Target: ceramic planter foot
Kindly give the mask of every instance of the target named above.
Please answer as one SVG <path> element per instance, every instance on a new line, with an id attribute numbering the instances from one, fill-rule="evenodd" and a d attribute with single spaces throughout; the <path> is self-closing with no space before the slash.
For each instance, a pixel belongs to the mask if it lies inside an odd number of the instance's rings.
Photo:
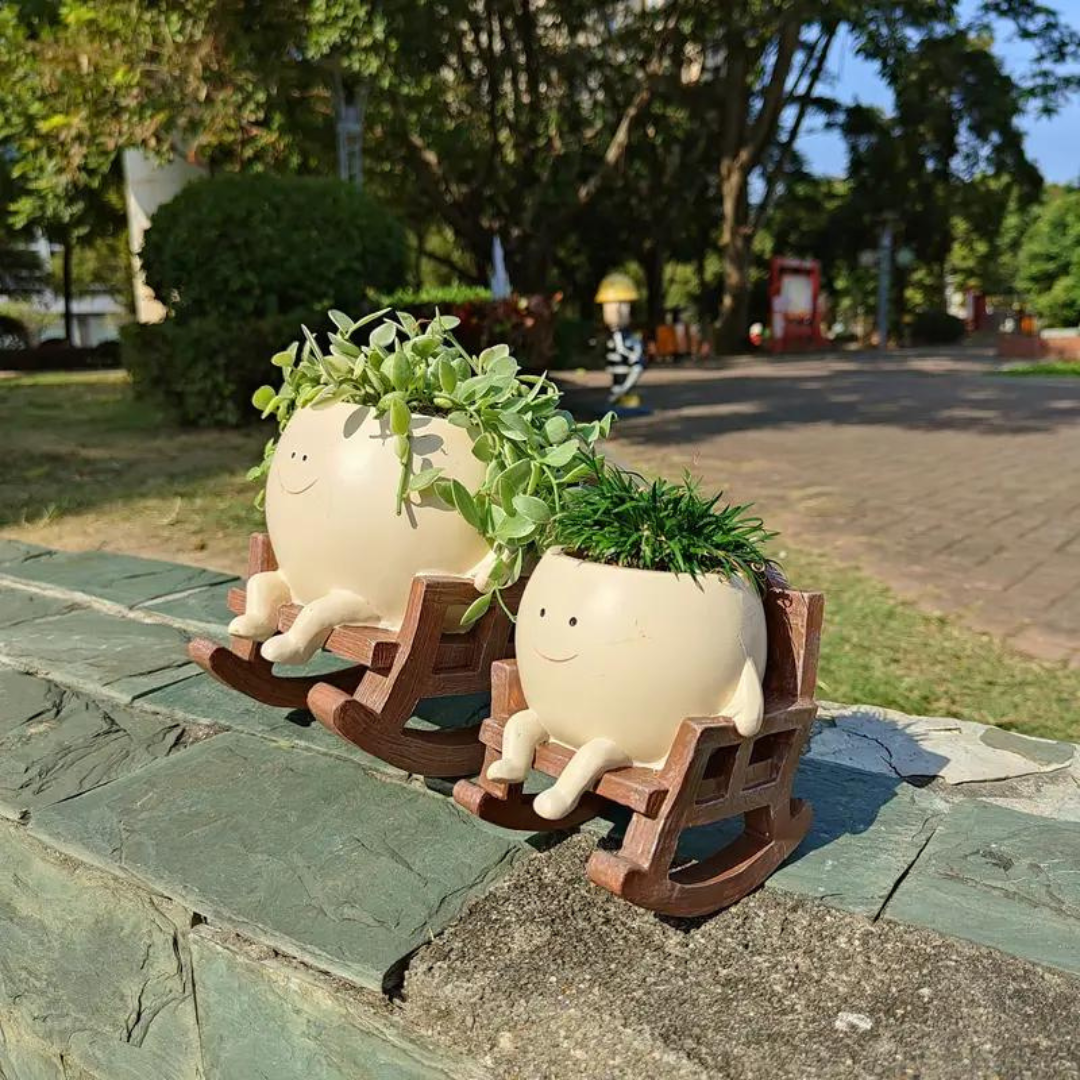
<path id="1" fill-rule="evenodd" d="M 325 726 L 372 754 L 413 773 L 451 778 L 478 772 L 485 751 L 478 739 L 479 726 L 431 731 L 406 727 L 421 699 L 487 691 L 493 662 L 513 654 L 510 619 L 498 603 L 467 630 L 460 630 L 460 615 L 478 596 L 471 579 L 419 574 L 412 582 L 404 618 L 399 630 L 362 626 L 341 626 L 332 631 L 326 641 L 327 650 L 352 663 L 347 669 L 316 677 L 279 675 L 261 654 L 257 643 L 238 638 L 228 647 L 204 640 L 193 641 L 188 651 L 194 661 L 222 682 L 264 703 L 286 707 L 308 707 Z M 268 536 L 254 534 L 249 550 L 249 576 L 277 568 Z M 301 610 L 289 603 L 278 611 L 278 630 L 285 632 Z M 503 600 L 511 612 L 515 611 L 525 583 L 503 590 Z M 229 596 L 229 608 L 238 615 L 245 611 L 245 590 L 233 589 Z"/>
<path id="2" fill-rule="evenodd" d="M 760 885 L 802 841 L 813 819 L 810 806 L 790 796 L 798 762 L 816 712 L 814 693 L 823 607 L 821 594 L 794 592 L 777 579 L 772 581 L 765 601 L 769 649 L 764 686 L 766 714 L 757 734 L 743 739 L 729 717 L 685 718 L 663 768 L 626 767 L 604 773 L 572 814 L 554 823 L 538 816 L 521 784 L 501 783 L 486 777 L 489 766 L 500 757 L 506 719 L 527 706 L 514 660 L 496 663 L 492 672 L 493 714 L 481 727 L 481 739 L 486 746 L 484 770 L 477 782 L 461 781 L 454 788 L 455 801 L 483 819 L 511 828 L 544 829 L 571 827 L 594 815 L 609 802 L 631 809 L 632 817 L 619 852 L 595 851 L 587 869 L 591 881 L 642 907 L 673 916 L 700 916 L 730 905 Z M 696 862 L 680 861 L 677 847 L 685 830 L 738 816 L 743 816 L 744 830 L 735 840 Z M 572 758 L 572 751 L 553 742 L 538 747 L 533 767 L 557 778 Z"/>

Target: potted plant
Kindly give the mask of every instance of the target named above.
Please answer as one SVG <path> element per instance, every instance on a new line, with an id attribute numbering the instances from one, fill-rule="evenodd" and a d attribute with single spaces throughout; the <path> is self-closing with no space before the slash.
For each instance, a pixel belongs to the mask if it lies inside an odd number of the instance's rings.
<path id="1" fill-rule="evenodd" d="M 771 535 L 746 506 L 719 505 L 719 496 L 707 499 L 689 479 L 680 485 L 658 480 L 648 485 L 635 475 L 596 464 L 592 483 L 572 492 L 546 528 L 547 550 L 532 573 L 521 600 L 516 631 L 517 668 L 525 706 L 507 720 L 500 758 L 488 767 L 487 779 L 514 784 L 524 780 L 538 746 L 550 742 L 575 752 L 554 786 L 535 797 L 534 812 L 550 821 L 566 817 L 605 771 L 631 764 L 661 769 L 683 720 L 690 717 L 730 716 L 742 737 L 755 735 L 762 724 L 766 629 L 762 600 L 769 561 L 763 547 Z"/>
<path id="2" fill-rule="evenodd" d="M 282 434 L 267 443 L 263 461 L 248 476 L 264 481 L 268 531 L 278 567 L 249 578 L 245 610 L 229 625 L 232 635 L 260 642 L 265 660 L 296 664 L 308 659 L 335 626 L 357 624 L 395 629 L 404 617 L 412 581 L 421 572 L 473 577 L 480 594 L 460 618 L 463 628 L 473 624 L 525 570 L 565 490 L 588 474 L 595 443 L 609 431 L 610 418 L 582 425 L 560 406 L 559 389 L 544 376 L 522 375 L 507 345 L 497 345 L 471 357 L 451 336 L 458 320 L 437 314 L 425 327 L 406 312 L 378 312 L 358 321 L 333 310 L 335 328 L 324 348 L 305 327 L 303 340 L 272 357 L 284 376 L 281 387 L 262 386 L 252 399 L 263 415 L 276 417 Z M 278 635 L 278 611 L 287 602 L 303 606 L 289 630 Z"/>

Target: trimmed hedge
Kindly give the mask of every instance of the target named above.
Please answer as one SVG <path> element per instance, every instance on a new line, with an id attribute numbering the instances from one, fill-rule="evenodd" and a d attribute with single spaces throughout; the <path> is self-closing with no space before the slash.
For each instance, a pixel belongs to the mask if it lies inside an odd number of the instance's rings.
<path id="1" fill-rule="evenodd" d="M 120 343 L 116 341 L 106 341 L 92 347 L 72 346 L 62 341 L 48 341 L 39 346 L 27 348 L 0 349 L 0 370 L 11 370 L 28 372 L 47 371 L 73 371 L 106 369 L 120 366 Z"/>
<path id="2" fill-rule="evenodd" d="M 258 414 L 251 404 L 252 393 L 268 379 L 269 358 L 299 336 L 301 322 L 313 330 L 323 330 L 322 317 L 308 312 L 298 312 L 247 321 L 238 326 L 234 320 L 218 315 L 184 321 L 172 320 L 153 325 L 129 324 L 121 332 L 123 364 L 131 374 L 136 394 L 161 404 L 183 424 L 197 427 L 234 426 L 258 419 Z"/>
<path id="3" fill-rule="evenodd" d="M 965 336 L 966 326 L 963 320 L 937 308 L 916 313 L 911 324 L 911 338 L 915 345 L 945 345 L 958 343 Z"/>
<path id="4" fill-rule="evenodd" d="M 359 309 L 379 294 L 399 288 L 405 279 L 406 248 L 403 228 L 388 212 L 353 186 L 336 179 L 273 176 L 268 174 L 236 174 L 195 181 L 155 212 L 141 255 L 147 282 L 177 321 L 203 319 L 213 315 L 227 316 L 235 323 L 263 319 L 298 310 Z"/>

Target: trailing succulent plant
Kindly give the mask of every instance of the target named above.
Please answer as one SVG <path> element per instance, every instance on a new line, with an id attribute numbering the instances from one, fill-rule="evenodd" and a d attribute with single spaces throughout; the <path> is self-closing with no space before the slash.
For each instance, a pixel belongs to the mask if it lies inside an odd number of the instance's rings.
<path id="1" fill-rule="evenodd" d="M 253 404 L 283 428 L 297 408 L 337 401 L 371 407 L 376 416 L 387 416 L 401 467 L 396 509 L 399 514 L 410 493 L 431 494 L 455 510 L 488 541 L 497 558 L 486 590 L 465 615 L 465 625 L 482 616 L 501 589 L 520 578 L 525 561 L 538 554 L 547 523 L 561 508 L 567 489 L 593 476 L 597 466 L 594 444 L 609 433 L 612 416 L 582 424 L 560 406 L 560 391 L 546 376 L 522 374 L 507 345 L 493 345 L 474 358 L 451 335 L 458 319 L 437 314 L 425 327 L 405 311 L 386 319 L 387 309 L 355 321 L 338 310 L 328 313 L 336 328 L 324 349 L 305 326 L 303 344 L 297 342 L 271 359 L 284 375 L 281 387 L 262 386 L 253 396 Z M 484 481 L 476 492 L 432 467 L 414 473 L 409 424 L 413 415 L 442 417 L 471 433 L 474 455 L 488 465 Z M 248 472 L 249 479 L 265 481 L 276 443 L 272 438 L 266 445 L 263 462 Z"/>
<path id="2" fill-rule="evenodd" d="M 658 479 L 648 483 L 638 475 L 597 462 L 590 483 L 581 485 L 564 500 L 561 510 L 552 519 L 546 531 L 545 546 L 561 546 L 567 554 L 584 560 L 638 569 L 684 573 L 695 579 L 704 575 L 741 576 L 763 593 L 768 569 L 777 565 L 765 553 L 764 546 L 775 534 L 766 530 L 761 519 L 751 514 L 749 505 L 720 505 L 721 493 L 709 499 L 700 493 L 699 484 L 687 474 L 681 484 Z"/>

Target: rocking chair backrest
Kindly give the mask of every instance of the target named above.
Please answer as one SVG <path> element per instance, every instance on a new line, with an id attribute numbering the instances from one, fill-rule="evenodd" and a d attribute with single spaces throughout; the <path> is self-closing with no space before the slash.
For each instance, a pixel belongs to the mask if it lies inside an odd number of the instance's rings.
<path id="1" fill-rule="evenodd" d="M 795 703 L 811 703 L 815 693 L 824 603 L 822 593 L 793 591 L 778 573 L 770 573 L 768 589 L 764 601 L 768 635 L 768 656 L 764 681 L 764 689 L 767 713 Z"/>

